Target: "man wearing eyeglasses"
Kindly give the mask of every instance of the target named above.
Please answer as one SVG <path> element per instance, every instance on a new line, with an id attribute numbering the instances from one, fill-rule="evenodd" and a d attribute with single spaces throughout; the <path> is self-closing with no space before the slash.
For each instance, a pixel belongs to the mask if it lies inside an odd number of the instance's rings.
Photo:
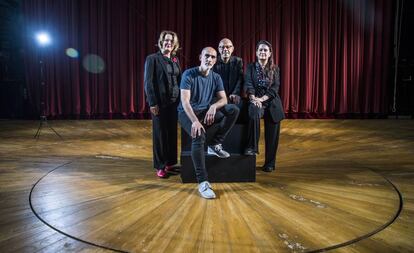
<path id="1" fill-rule="evenodd" d="M 196 177 L 199 184 L 198 188 L 200 195 L 204 198 L 211 199 L 216 197 L 216 196 L 210 185 L 205 164 L 204 149 L 204 145 L 206 141 L 206 133 L 209 129 L 216 130 L 208 146 L 208 154 L 217 156 L 221 158 L 227 158 L 231 155 L 222 148 L 222 143 L 237 119 L 239 112 L 239 108 L 233 104 L 228 104 L 221 77 L 216 73 L 211 70 L 216 62 L 217 58 L 217 53 L 215 49 L 211 47 L 207 47 L 202 50 L 200 57 L 200 66 L 188 69 L 183 73 L 180 85 L 181 95 L 181 101 L 178 107 L 178 116 L 181 126 L 192 138 L 191 151 L 191 155 L 196 174 Z"/>
<path id="2" fill-rule="evenodd" d="M 232 55 L 234 48 L 232 41 L 227 38 L 223 38 L 219 43 L 218 49 L 220 56 L 217 62 L 213 68 L 213 71 L 217 73 L 221 76 L 226 94 L 228 98 L 229 102 L 238 105 L 241 109 L 241 101 L 240 96 L 243 80 L 243 63 L 241 58 L 233 56 Z"/>

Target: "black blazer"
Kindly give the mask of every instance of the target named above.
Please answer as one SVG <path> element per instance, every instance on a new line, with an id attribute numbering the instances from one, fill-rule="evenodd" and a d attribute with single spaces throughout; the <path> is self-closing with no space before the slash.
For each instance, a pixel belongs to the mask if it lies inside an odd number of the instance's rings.
<path id="1" fill-rule="evenodd" d="M 280 84 L 280 71 L 279 67 L 277 67 L 274 75 L 273 82 L 270 86 L 266 92 L 266 94 L 269 98 L 268 107 L 272 118 L 275 123 L 279 122 L 285 118 L 281 100 L 278 93 Z M 244 85 L 245 85 L 245 90 L 247 95 L 255 95 L 256 89 L 258 86 L 258 79 L 255 66 L 256 63 L 252 63 L 247 66 Z"/>
<path id="2" fill-rule="evenodd" d="M 171 86 L 171 82 L 167 76 L 167 69 L 161 52 L 160 52 L 147 56 L 145 63 L 144 80 L 144 86 L 145 92 L 149 106 L 153 106 L 157 105 L 160 107 L 164 107 L 172 103 L 171 99 L 169 96 L 168 87 Z M 173 88 L 176 89 L 179 95 L 179 87 L 181 79 L 181 68 L 180 73 L 177 79 L 177 87 Z M 178 68 L 180 67 L 177 61 Z M 179 59 L 176 56 L 175 59 Z M 176 99 L 179 100 L 179 98 Z"/>
<path id="3" fill-rule="evenodd" d="M 231 56 L 231 57 L 228 64 L 230 64 L 229 86 L 230 87 L 225 87 L 226 93 L 227 96 L 232 95 L 236 95 L 240 96 L 240 92 L 242 88 L 243 80 L 243 62 L 241 58 L 233 56 Z M 222 62 L 221 57 L 213 67 L 213 71 L 217 73 L 221 76 L 223 74 L 224 70 L 224 62 Z"/>

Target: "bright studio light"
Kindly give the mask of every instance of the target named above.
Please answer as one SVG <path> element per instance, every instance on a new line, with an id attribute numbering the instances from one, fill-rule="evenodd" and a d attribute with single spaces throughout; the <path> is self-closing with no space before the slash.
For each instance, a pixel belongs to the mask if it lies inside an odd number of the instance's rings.
<path id="1" fill-rule="evenodd" d="M 41 46 L 47 46 L 51 44 L 51 39 L 50 35 L 46 32 L 40 32 L 36 34 L 36 39 L 37 43 Z"/>

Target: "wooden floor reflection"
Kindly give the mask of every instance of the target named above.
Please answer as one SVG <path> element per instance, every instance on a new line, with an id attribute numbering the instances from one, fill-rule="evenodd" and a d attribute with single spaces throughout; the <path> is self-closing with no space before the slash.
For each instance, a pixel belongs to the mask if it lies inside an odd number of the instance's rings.
<path id="1" fill-rule="evenodd" d="M 195 184 L 182 184 L 178 173 L 171 173 L 169 179 L 157 179 L 152 168 L 151 121 L 53 121 L 49 123 L 64 137 L 63 142 L 45 127 L 38 142 L 32 138 L 37 129 L 37 121 L 0 121 L 0 252 L 108 252 L 112 250 L 126 252 L 312 252 L 326 250 L 337 252 L 414 252 L 413 186 L 414 166 L 414 123 L 410 121 L 382 120 L 287 120 L 283 121 L 276 173 L 257 172 L 257 183 L 228 183 L 212 184 L 218 196 L 217 200 L 204 200 L 198 196 Z M 263 162 L 263 151 L 258 158 L 258 168 Z"/>

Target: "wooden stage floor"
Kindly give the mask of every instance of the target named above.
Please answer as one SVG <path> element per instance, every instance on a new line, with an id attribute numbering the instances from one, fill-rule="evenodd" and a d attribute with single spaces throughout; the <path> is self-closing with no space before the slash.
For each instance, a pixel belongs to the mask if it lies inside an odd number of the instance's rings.
<path id="1" fill-rule="evenodd" d="M 212 184 L 219 197 L 213 201 L 199 198 L 195 184 L 182 184 L 179 175 L 172 173 L 168 179 L 157 179 L 152 168 L 151 121 L 120 120 L 96 121 L 51 121 L 50 124 L 64 137 L 63 141 L 45 127 L 38 141 L 32 139 L 38 127 L 37 121 L 0 121 L 0 252 L 216 252 L 320 252 L 326 250 L 333 252 L 414 252 L 414 120 L 285 120 L 282 125 L 277 171 L 269 174 L 257 170 L 257 183 L 228 183 Z M 257 167 L 263 164 L 263 144 L 257 160 Z"/>

